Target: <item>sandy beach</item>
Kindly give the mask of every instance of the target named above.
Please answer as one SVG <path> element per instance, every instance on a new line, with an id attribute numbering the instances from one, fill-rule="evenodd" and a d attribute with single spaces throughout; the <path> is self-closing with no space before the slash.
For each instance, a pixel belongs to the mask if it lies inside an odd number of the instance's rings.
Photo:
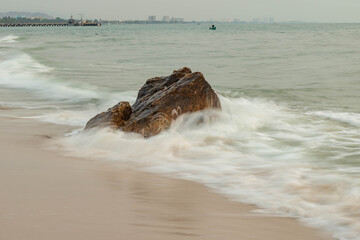
<path id="1" fill-rule="evenodd" d="M 0 122 L 0 150 L 1 154 L 0 169 L 0 239 L 12 240 L 29 239 L 43 240 L 69 239 L 132 239 L 136 240 L 149 239 L 272 239 L 280 240 L 333 239 L 326 234 L 303 225 L 293 219 L 261 215 L 251 212 L 255 207 L 231 201 L 201 185 L 188 181 L 172 179 L 148 173 L 139 172 L 114 167 L 107 163 L 63 156 L 56 152 L 46 149 L 52 140 L 68 131 L 69 127 L 41 123 L 30 120 L 1 117 Z"/>

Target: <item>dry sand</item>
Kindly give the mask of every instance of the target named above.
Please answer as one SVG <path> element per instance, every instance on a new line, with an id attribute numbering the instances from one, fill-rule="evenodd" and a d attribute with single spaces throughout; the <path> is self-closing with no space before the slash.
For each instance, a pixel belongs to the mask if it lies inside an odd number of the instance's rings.
<path id="1" fill-rule="evenodd" d="M 253 240 L 257 239 L 278 240 L 311 240 L 332 238 L 317 230 L 304 226 L 293 219 L 261 215 L 250 212 L 255 208 L 249 205 L 233 202 L 201 185 L 188 181 L 171 179 L 152 174 L 132 171 L 115 167 L 105 163 L 78 158 L 66 157 L 45 148 L 48 142 L 70 130 L 63 126 L 42 123 L 21 119 L 0 118 L 0 239 L 7 240 L 77 240 L 106 239 L 143 240 L 202 239 L 206 240 L 219 239 L 229 240 L 234 239 Z"/>

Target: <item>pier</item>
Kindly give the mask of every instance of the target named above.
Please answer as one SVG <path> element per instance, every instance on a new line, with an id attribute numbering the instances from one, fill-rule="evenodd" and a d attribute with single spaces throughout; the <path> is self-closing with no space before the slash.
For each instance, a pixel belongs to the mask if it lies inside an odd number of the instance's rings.
<path id="1" fill-rule="evenodd" d="M 101 23 L 86 22 L 84 23 L 77 23 L 73 24 L 65 23 L 0 23 L 0 27 L 46 27 L 65 26 L 101 26 Z"/>
<path id="2" fill-rule="evenodd" d="M 0 23 L 0 27 L 40 27 L 57 26 L 68 26 L 68 23 Z"/>

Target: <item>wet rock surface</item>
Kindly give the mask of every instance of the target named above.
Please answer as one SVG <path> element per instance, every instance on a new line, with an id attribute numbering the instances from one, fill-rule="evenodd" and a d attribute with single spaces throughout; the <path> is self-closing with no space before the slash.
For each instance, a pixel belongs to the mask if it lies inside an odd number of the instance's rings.
<path id="1" fill-rule="evenodd" d="M 130 102 L 120 102 L 114 106 L 106 111 L 99 114 L 94 117 L 87 122 L 85 129 L 87 129 L 95 127 L 113 127 L 118 128 L 124 126 L 126 121 L 129 119 L 132 111 L 131 107 L 129 103 Z"/>
<path id="2" fill-rule="evenodd" d="M 170 127 L 171 123 L 181 114 L 194 112 L 209 108 L 221 108 L 220 100 L 216 94 L 200 72 L 192 72 L 189 68 L 185 67 L 181 69 L 173 71 L 173 74 L 163 77 L 149 78 L 139 91 L 136 101 L 132 106 L 127 102 L 121 102 L 104 112 L 97 115 L 88 122 L 85 129 L 96 127 L 111 127 L 125 131 L 138 133 L 146 137 L 153 136 Z"/>

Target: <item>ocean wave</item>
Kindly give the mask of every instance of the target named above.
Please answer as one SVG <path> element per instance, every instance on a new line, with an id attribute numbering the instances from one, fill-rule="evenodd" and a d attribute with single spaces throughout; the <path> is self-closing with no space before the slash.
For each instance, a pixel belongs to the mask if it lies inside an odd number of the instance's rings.
<path id="1" fill-rule="evenodd" d="M 323 111 L 313 111 L 315 112 L 311 112 L 308 114 L 335 121 L 338 121 L 347 124 L 357 127 L 360 127 L 360 115 L 359 113 L 345 112 L 324 111 Z"/>
<path id="2" fill-rule="evenodd" d="M 202 183 L 238 201 L 255 204 L 268 213 L 279 214 L 297 218 L 306 223 L 329 231 L 338 239 L 348 240 L 360 239 L 360 223 L 358 219 L 360 192 L 359 172 L 353 171 L 354 165 L 348 165 L 330 161 L 332 157 L 342 157 L 346 148 L 347 155 L 356 156 L 360 151 L 360 133 L 350 130 L 346 134 L 346 128 L 342 125 L 328 127 L 326 121 L 321 121 L 308 115 L 262 99 L 230 98 L 220 96 L 223 108 L 222 112 L 208 111 L 181 115 L 169 130 L 149 139 L 145 139 L 138 135 L 107 129 L 77 132 L 57 141 L 58 146 L 72 155 L 118 162 L 136 168 Z M 92 117 L 83 115 L 83 119 Z M 340 147 L 345 147 L 340 151 L 336 150 Z"/>
<path id="3" fill-rule="evenodd" d="M 50 74 L 53 69 L 52 68 L 39 63 L 25 53 L 21 53 L 0 63 L 0 85 L 11 88 L 32 90 L 41 95 L 53 99 L 82 99 L 97 98 L 98 96 L 96 92 L 72 87 L 68 84 L 64 83 L 58 83 L 52 79 Z"/>
<path id="4" fill-rule="evenodd" d="M 119 93 L 100 91 L 97 86 L 86 84 L 82 84 L 74 82 L 69 82 L 56 79 L 56 77 L 52 75 L 53 68 L 49 67 L 38 62 L 29 55 L 24 53 L 19 53 L 9 57 L 0 63 L 0 86 L 17 89 L 30 91 L 31 93 L 46 99 L 62 100 L 66 102 L 77 102 L 97 100 L 98 102 L 104 101 L 113 105 L 119 98 Z"/>
<path id="5" fill-rule="evenodd" d="M 18 41 L 16 40 L 20 37 L 13 35 L 6 35 L 8 36 L 1 37 L 0 40 L 0 44 L 3 43 L 13 43 Z"/>

